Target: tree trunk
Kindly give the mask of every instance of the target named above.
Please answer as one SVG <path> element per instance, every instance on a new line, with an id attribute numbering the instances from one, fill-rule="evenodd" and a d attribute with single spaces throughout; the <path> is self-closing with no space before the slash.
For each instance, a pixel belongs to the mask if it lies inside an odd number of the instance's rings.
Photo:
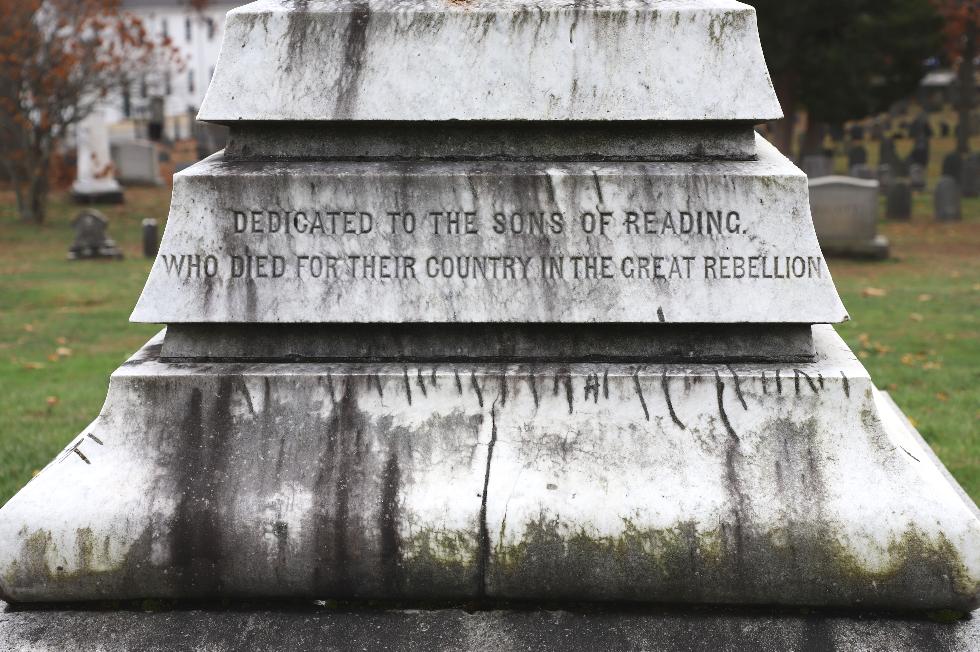
<path id="1" fill-rule="evenodd" d="M 49 186 L 48 174 L 46 172 L 37 176 L 31 183 L 28 201 L 29 201 L 34 223 L 40 225 L 45 221 Z"/>
<path id="2" fill-rule="evenodd" d="M 959 88 L 958 99 L 958 113 L 959 127 L 957 141 L 957 152 L 961 155 L 967 155 L 970 150 L 970 138 L 972 134 L 971 114 L 974 104 L 975 89 L 974 60 L 976 56 L 977 44 L 977 27 L 976 20 L 971 19 L 968 23 L 964 37 L 964 45 L 958 75 Z"/>
<path id="3" fill-rule="evenodd" d="M 17 187 L 17 200 L 19 213 L 22 221 L 39 225 L 44 223 L 46 216 L 46 211 L 49 188 L 49 176 L 50 170 L 49 157 L 41 154 L 39 163 L 31 166 L 27 172 L 28 178 L 23 180 Z"/>
<path id="4" fill-rule="evenodd" d="M 797 80 L 795 75 L 791 73 L 783 73 L 774 78 L 774 87 L 784 115 L 782 119 L 774 123 L 771 131 L 773 144 L 787 157 L 793 158 L 793 136 L 796 119 L 796 94 Z"/>

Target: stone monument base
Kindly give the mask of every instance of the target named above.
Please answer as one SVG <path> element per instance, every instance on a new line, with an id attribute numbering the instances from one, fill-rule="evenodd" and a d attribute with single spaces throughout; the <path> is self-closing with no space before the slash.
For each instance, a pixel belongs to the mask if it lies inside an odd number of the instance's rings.
<path id="1" fill-rule="evenodd" d="M 975 607 L 979 521 L 973 506 L 829 325 L 813 327 L 814 362 L 777 364 L 469 363 L 178 363 L 161 361 L 162 332 L 113 375 L 101 415 L 6 506 L 0 529 L 0 598 L 18 602 L 161 598 L 335 598 L 340 599 L 596 601 L 968 610 Z"/>
<path id="2" fill-rule="evenodd" d="M 504 652 L 531 650 L 685 650 L 750 651 L 754 652 L 884 650 L 891 652 L 971 652 L 980 648 L 980 619 L 955 620 L 955 614 L 832 613 L 808 610 L 733 610 L 709 608 L 679 610 L 662 608 L 611 610 L 594 608 L 467 611 L 460 609 L 380 609 L 331 606 L 323 602 L 274 605 L 170 606 L 153 610 L 61 606 L 37 609 L 0 605 L 0 638 L 9 652 L 56 650 L 63 652 L 102 652 L 207 650 L 211 652 L 256 651 L 438 650 Z"/>

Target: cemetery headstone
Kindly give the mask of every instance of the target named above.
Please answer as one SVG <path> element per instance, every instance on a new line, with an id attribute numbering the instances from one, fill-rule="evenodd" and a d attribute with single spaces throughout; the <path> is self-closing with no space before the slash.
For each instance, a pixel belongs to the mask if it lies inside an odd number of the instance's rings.
<path id="1" fill-rule="evenodd" d="M 909 124 L 908 129 L 910 137 L 917 141 L 923 140 L 928 141 L 934 134 L 927 114 L 921 113 Z"/>
<path id="2" fill-rule="evenodd" d="M 898 158 L 895 147 L 894 140 L 890 137 L 886 137 L 881 140 L 879 147 L 880 149 L 879 160 L 880 164 L 892 165 Z"/>
<path id="3" fill-rule="evenodd" d="M 961 196 L 959 187 L 955 178 L 944 175 L 939 180 L 934 192 L 934 207 L 935 219 L 938 221 L 957 221 L 961 219 Z"/>
<path id="4" fill-rule="evenodd" d="M 917 163 L 911 163 L 909 166 L 909 182 L 910 188 L 914 191 L 923 191 L 926 187 L 926 167 Z"/>
<path id="5" fill-rule="evenodd" d="M 910 160 L 900 158 L 896 158 L 890 165 L 892 175 L 895 178 L 905 179 L 909 176 L 910 166 Z"/>
<path id="6" fill-rule="evenodd" d="M 853 124 L 850 129 L 850 139 L 856 141 L 860 141 L 864 139 L 865 131 L 863 126 L 859 124 Z"/>
<path id="7" fill-rule="evenodd" d="M 103 412 L 0 511 L 0 599 L 21 603 L 0 625 L 35 649 L 60 649 L 66 626 L 37 602 L 212 599 L 215 609 L 148 620 L 136 610 L 102 629 L 70 618 L 76 636 L 102 635 L 98 650 L 136 630 L 155 641 L 185 640 L 188 625 L 206 630 L 208 648 L 242 647 L 239 628 L 215 627 L 239 599 L 350 600 L 352 609 L 323 609 L 313 616 L 334 639 L 323 649 L 410 647 L 430 630 L 455 632 L 435 648 L 539 648 L 543 630 L 516 641 L 510 627 L 460 626 L 458 609 L 426 609 L 430 627 L 415 628 L 420 604 L 475 604 L 496 615 L 508 605 L 605 604 L 553 638 L 595 649 L 593 632 L 637 619 L 651 628 L 676 616 L 636 611 L 635 605 L 671 604 L 693 618 L 706 603 L 753 607 L 751 616 L 707 615 L 689 648 L 726 647 L 733 632 L 770 628 L 802 605 L 864 614 L 864 610 L 971 610 L 980 599 L 980 520 L 973 506 L 831 326 L 848 319 L 813 228 L 806 176 L 750 126 L 781 118 L 750 5 L 727 1 L 432 3 L 260 0 L 229 12 L 222 53 L 198 117 L 230 128 L 227 148 L 177 174 L 163 238 L 131 320 L 167 326 L 113 374 Z M 881 647 L 882 641 L 920 639 L 919 619 L 877 616 L 875 630 L 859 634 L 816 612 L 792 648 Z M 304 619 L 270 610 L 254 617 L 268 636 Z M 970 619 L 952 630 L 962 638 L 980 630 Z"/>
<path id="8" fill-rule="evenodd" d="M 879 190 L 882 192 L 886 192 L 891 187 L 895 180 L 893 173 L 892 175 L 891 165 L 887 164 L 882 164 L 878 166 L 877 173 L 877 179 L 879 183 Z"/>
<path id="9" fill-rule="evenodd" d="M 940 126 L 940 135 L 945 138 L 950 136 L 951 130 L 949 123 L 942 121 L 939 126 Z"/>
<path id="10" fill-rule="evenodd" d="M 831 175 L 833 171 L 833 158 L 824 154 L 810 154 L 804 156 L 802 160 L 801 167 L 809 177 L 818 177 Z"/>
<path id="11" fill-rule="evenodd" d="M 909 184 L 905 181 L 900 180 L 891 184 L 886 192 L 886 219 L 903 221 L 911 219 L 912 194 Z"/>
<path id="12" fill-rule="evenodd" d="M 112 159 L 118 180 L 123 184 L 140 185 L 162 185 L 159 166 L 160 157 L 157 145 L 151 141 L 129 140 L 113 142 L 110 147 Z"/>
<path id="13" fill-rule="evenodd" d="M 77 141 L 76 179 L 72 187 L 72 198 L 79 203 L 119 203 L 123 201 L 123 192 L 114 175 L 114 167 L 110 153 L 108 131 L 103 109 L 96 109 L 78 125 L 76 137 Z"/>
<path id="14" fill-rule="evenodd" d="M 141 227 L 143 251 L 144 257 L 149 258 L 155 258 L 159 250 L 159 244 L 158 225 L 157 220 L 150 218 L 146 218 L 142 220 Z"/>
<path id="15" fill-rule="evenodd" d="M 967 197 L 975 197 L 980 196 L 980 155 L 972 154 L 963 159 L 960 178 L 962 196 Z"/>
<path id="16" fill-rule="evenodd" d="M 944 157 L 941 170 L 941 174 L 945 176 L 949 176 L 960 180 L 962 171 L 962 157 L 956 152 L 952 152 Z"/>
<path id="17" fill-rule="evenodd" d="M 123 254 L 114 241 L 107 236 L 108 219 L 99 211 L 92 209 L 87 209 L 80 212 L 71 222 L 74 232 L 74 239 L 69 249 L 68 258 L 73 260 L 78 259 L 109 258 L 116 259 L 123 259 Z"/>
<path id="18" fill-rule="evenodd" d="M 924 166 L 928 166 L 929 156 L 929 140 L 925 137 L 921 137 L 916 140 L 909 158 L 909 162 L 918 164 Z"/>
<path id="19" fill-rule="evenodd" d="M 866 164 L 868 159 L 867 150 L 863 145 L 857 144 L 848 149 L 848 167 L 850 168 L 856 165 Z"/>
<path id="20" fill-rule="evenodd" d="M 837 176 L 830 176 L 809 180 L 810 207 L 815 229 L 822 251 L 828 255 L 857 257 L 886 258 L 888 254 L 888 240 L 877 232 L 878 196 L 878 181 Z"/>
<path id="21" fill-rule="evenodd" d="M 863 179 L 876 179 L 875 171 L 871 169 L 871 167 L 866 164 L 858 164 L 850 167 L 850 176 L 853 177 Z M 878 186 L 876 183 L 876 189 Z"/>

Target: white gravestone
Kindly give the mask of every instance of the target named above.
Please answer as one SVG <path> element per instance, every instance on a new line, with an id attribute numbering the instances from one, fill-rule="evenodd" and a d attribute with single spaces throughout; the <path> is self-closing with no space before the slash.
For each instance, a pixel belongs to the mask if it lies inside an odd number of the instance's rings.
<path id="1" fill-rule="evenodd" d="M 72 197 L 81 203 L 120 203 L 123 198 L 122 190 L 114 175 L 114 167 L 110 152 L 108 129 L 103 110 L 97 108 L 79 124 L 77 130 L 77 169 L 76 180 L 72 187 Z"/>

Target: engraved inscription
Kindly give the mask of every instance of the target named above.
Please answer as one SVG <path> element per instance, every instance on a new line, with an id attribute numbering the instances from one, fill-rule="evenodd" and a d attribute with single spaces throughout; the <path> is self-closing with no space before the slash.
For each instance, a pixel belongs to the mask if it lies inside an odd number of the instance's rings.
<path id="1" fill-rule="evenodd" d="M 160 256 L 166 275 L 179 278 L 266 279 L 292 278 L 342 282 L 458 279 L 470 281 L 525 281 L 570 282 L 586 280 L 655 281 L 822 278 L 825 273 L 823 257 L 763 250 L 756 253 L 726 253 L 725 240 L 753 241 L 740 211 L 720 209 L 702 210 L 639 209 L 581 211 L 577 213 L 554 210 L 504 210 L 483 214 L 474 210 L 374 210 L 358 207 L 289 209 L 236 208 L 220 211 L 227 250 L 218 253 L 201 251 L 164 254 Z M 711 255 L 683 251 L 701 238 L 717 243 Z M 528 243 L 547 249 L 547 253 L 528 254 Z M 425 251 L 416 251 L 413 245 L 424 238 Z M 569 250 L 577 242 L 582 251 Z M 431 252 L 446 249 L 445 254 Z"/>

